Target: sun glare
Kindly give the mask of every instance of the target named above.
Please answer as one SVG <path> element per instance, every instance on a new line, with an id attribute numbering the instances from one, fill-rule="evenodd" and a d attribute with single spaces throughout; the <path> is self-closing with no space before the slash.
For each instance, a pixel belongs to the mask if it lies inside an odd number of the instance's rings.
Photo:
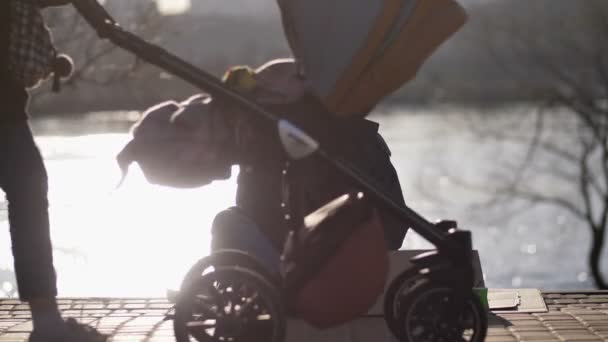
<path id="1" fill-rule="evenodd" d="M 183 190 L 150 185 L 135 164 L 122 186 L 115 189 L 121 176 L 113 158 L 129 136 L 125 134 L 117 135 L 107 134 L 72 138 L 66 137 L 42 137 L 37 140 L 43 148 L 51 181 L 49 194 L 55 264 L 58 270 L 58 283 L 60 296 L 116 296 L 139 297 L 144 296 L 163 297 L 168 289 L 177 289 L 188 269 L 199 259 L 209 254 L 210 226 L 216 214 L 234 204 L 236 185 L 235 178 L 222 182 L 215 182 L 204 188 Z M 0 260 L 5 260 L 9 250 L 8 246 L 0 251 Z M 1 242 L 9 241 L 6 232 L 0 235 Z M 11 268 L 9 263 L 0 263 L 0 268 Z"/>
<path id="2" fill-rule="evenodd" d="M 179 14 L 184 12 L 190 9 L 191 4 L 191 0 L 156 0 L 158 5 L 159 10 L 162 14 L 169 15 Z"/>

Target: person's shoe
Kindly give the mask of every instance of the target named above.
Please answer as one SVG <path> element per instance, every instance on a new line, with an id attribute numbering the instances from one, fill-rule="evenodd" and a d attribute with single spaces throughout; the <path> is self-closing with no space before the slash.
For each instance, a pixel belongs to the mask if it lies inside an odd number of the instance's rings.
<path id="1" fill-rule="evenodd" d="M 72 318 L 68 318 L 65 322 L 65 327 L 60 333 L 59 331 L 54 334 L 43 333 L 43 332 L 34 330 L 29 337 L 29 342 L 104 342 L 108 341 L 108 336 L 100 333 L 92 327 L 78 322 Z"/>

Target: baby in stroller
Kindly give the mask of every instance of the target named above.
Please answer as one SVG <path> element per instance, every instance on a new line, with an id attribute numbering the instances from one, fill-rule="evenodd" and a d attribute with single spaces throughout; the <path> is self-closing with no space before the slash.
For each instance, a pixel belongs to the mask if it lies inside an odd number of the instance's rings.
<path id="1" fill-rule="evenodd" d="M 356 191 L 356 187 L 327 165 L 314 158 L 287 162 L 273 127 L 254 127 L 240 159 L 241 172 L 238 179 L 236 207 L 219 214 L 214 223 L 212 250 L 236 248 L 247 251 L 266 263 L 266 268 L 285 276 L 290 246 L 286 246 L 291 231 L 302 229 L 306 218 L 310 219 L 329 208 L 324 206 L 345 195 Z M 396 171 L 390 161 L 390 151 L 378 131 L 378 124 L 363 118 L 332 118 L 318 99 L 305 91 L 302 78 L 297 74 L 297 66 L 291 59 L 269 62 L 254 73 L 258 89 L 253 91 L 254 97 L 272 111 L 283 115 L 289 120 L 313 135 L 343 159 L 352 163 L 372 177 L 376 186 L 401 205 L 405 205 Z M 361 204 L 359 213 L 346 213 L 343 206 L 332 210 L 341 209 L 341 219 L 335 219 L 328 230 L 354 232 L 364 228 L 360 236 L 345 234 L 342 238 L 356 244 L 356 238 L 363 238 L 355 254 L 351 254 L 346 258 L 351 266 L 334 267 L 324 275 L 317 273 L 324 281 L 342 289 L 339 294 L 316 287 L 316 296 L 308 296 L 296 310 L 318 326 L 332 325 L 338 323 L 326 316 L 326 323 L 319 310 L 330 316 L 332 311 L 327 306 L 347 310 L 347 304 L 337 302 L 339 295 L 347 296 L 349 305 L 370 306 L 384 286 L 387 270 L 386 249 L 396 250 L 401 247 L 407 226 L 384 209 Z M 348 283 L 347 270 L 357 266 L 364 277 L 358 281 L 359 287 Z M 319 296 L 322 292 L 331 293 L 330 299 Z M 369 292 L 376 292 L 366 300 L 365 288 Z M 315 310 L 311 306 L 316 302 L 320 307 Z M 310 257 L 298 257 L 310 261 Z M 357 304 L 356 297 L 363 302 Z"/>

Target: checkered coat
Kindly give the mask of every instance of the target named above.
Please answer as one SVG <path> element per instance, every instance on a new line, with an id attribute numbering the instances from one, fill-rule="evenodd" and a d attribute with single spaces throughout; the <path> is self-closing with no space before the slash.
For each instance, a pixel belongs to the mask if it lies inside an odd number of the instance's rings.
<path id="1" fill-rule="evenodd" d="M 48 28 L 45 24 L 41 12 L 41 3 L 37 0 L 0 0 L 9 2 L 9 19 L 8 52 L 6 61 L 8 70 L 14 81 L 26 88 L 34 87 L 51 75 L 53 68 L 52 68 L 57 53 L 53 45 L 51 34 Z"/>

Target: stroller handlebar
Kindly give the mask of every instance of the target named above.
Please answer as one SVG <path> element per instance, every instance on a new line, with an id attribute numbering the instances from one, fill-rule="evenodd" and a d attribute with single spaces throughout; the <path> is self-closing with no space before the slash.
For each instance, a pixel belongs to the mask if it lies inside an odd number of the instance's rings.
<path id="1" fill-rule="evenodd" d="M 110 26 L 117 26 L 118 24 L 100 3 L 96 0 L 71 0 L 71 2 L 74 7 L 79 13 L 98 33 L 100 37 L 107 38 L 107 31 Z"/>

